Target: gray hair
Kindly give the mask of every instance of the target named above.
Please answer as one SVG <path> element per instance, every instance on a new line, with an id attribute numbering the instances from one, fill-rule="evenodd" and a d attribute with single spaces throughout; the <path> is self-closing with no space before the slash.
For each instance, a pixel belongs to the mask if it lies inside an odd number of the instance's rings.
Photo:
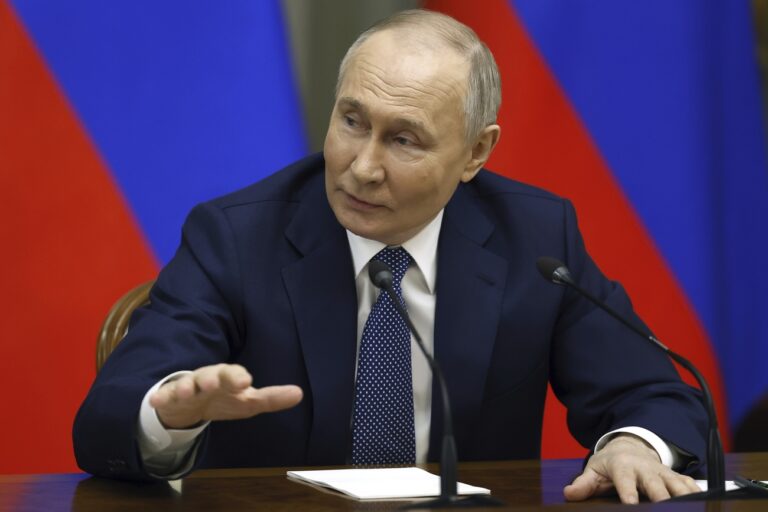
<path id="1" fill-rule="evenodd" d="M 336 87 L 337 95 L 351 59 L 362 44 L 375 33 L 390 29 L 408 29 L 423 30 L 426 26 L 440 40 L 468 60 L 470 67 L 468 75 L 467 94 L 464 104 L 465 122 L 465 135 L 468 142 L 472 145 L 484 128 L 496 122 L 497 116 L 501 101 L 501 84 L 498 68 L 491 52 L 471 28 L 444 14 L 422 9 L 413 9 L 398 12 L 378 22 L 361 34 L 349 48 L 340 65 Z"/>

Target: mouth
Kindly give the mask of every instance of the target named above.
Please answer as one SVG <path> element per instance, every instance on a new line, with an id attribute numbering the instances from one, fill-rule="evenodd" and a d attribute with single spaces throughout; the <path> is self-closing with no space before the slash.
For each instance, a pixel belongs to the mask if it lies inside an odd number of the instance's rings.
<path id="1" fill-rule="evenodd" d="M 383 207 L 383 206 L 367 202 L 358 198 L 353 195 L 346 192 L 342 191 L 345 197 L 347 204 L 352 208 L 357 210 L 368 211 L 374 210 Z"/>

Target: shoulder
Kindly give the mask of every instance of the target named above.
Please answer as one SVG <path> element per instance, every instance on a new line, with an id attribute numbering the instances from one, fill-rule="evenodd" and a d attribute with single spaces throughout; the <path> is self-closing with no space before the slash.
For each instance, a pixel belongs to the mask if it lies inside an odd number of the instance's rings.
<path id="1" fill-rule="evenodd" d="M 544 189 L 505 177 L 486 169 L 482 169 L 473 180 L 466 184 L 466 189 L 469 194 L 477 198 L 486 199 L 493 199 L 501 201 L 508 200 L 519 200 L 545 204 L 549 202 L 560 204 L 564 201 L 564 199 Z"/>
<path id="2" fill-rule="evenodd" d="M 308 194 L 312 194 L 323 188 L 324 162 L 322 154 L 318 153 L 309 156 L 273 173 L 269 176 L 244 188 L 209 201 L 208 204 L 216 208 L 224 210 L 262 203 L 293 203 L 302 201 Z"/>
<path id="3" fill-rule="evenodd" d="M 274 234 L 281 232 L 290 222 L 298 208 L 304 202 L 320 202 L 324 196 L 324 160 L 321 154 L 315 154 L 298 161 L 253 184 L 239 190 L 199 204 L 193 208 L 187 217 L 183 230 L 188 236 L 195 232 L 201 232 L 207 235 L 213 232 L 241 234 L 260 233 L 263 237 L 267 231 Z"/>
<path id="4" fill-rule="evenodd" d="M 546 223 L 555 222 L 562 222 L 564 215 L 573 215 L 573 208 L 569 200 L 541 188 L 520 182 L 500 175 L 483 168 L 473 180 L 462 185 L 462 193 L 490 219 L 507 223 L 524 222 L 528 224 L 542 222 Z"/>
<path id="5" fill-rule="evenodd" d="M 461 184 L 446 208 L 445 222 L 468 238 L 495 251 L 498 255 L 509 255 L 511 251 L 524 249 L 536 253 L 547 250 L 541 254 L 562 254 L 561 245 L 578 233 L 574 209 L 570 201 L 540 188 L 501 176 L 484 169 L 470 182 Z"/>

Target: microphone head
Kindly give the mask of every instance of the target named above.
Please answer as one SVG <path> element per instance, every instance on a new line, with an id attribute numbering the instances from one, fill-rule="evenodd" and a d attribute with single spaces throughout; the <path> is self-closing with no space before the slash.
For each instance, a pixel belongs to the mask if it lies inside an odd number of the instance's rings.
<path id="1" fill-rule="evenodd" d="M 368 262 L 368 269 L 369 277 L 373 284 L 378 288 L 387 288 L 387 286 L 391 286 L 393 281 L 393 274 L 391 268 L 385 263 L 379 260 L 373 259 Z"/>
<path id="2" fill-rule="evenodd" d="M 569 271 L 565 264 L 555 258 L 544 256 L 537 259 L 537 267 L 541 275 L 547 280 L 559 284 L 568 284 L 572 282 L 571 276 Z"/>

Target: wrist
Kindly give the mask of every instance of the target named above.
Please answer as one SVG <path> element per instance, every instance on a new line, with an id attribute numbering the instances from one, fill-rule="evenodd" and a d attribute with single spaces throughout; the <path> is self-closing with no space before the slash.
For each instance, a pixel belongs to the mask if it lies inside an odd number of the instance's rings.
<path id="1" fill-rule="evenodd" d="M 168 414 L 159 409 L 155 409 L 158 419 L 163 427 L 168 430 L 172 429 L 175 430 L 185 430 L 198 428 L 207 422 L 199 417 L 191 417 Z"/>
<path id="2" fill-rule="evenodd" d="M 660 463 L 661 459 L 658 453 L 650 443 L 635 434 L 621 432 L 614 435 L 603 447 L 600 451 L 612 448 L 628 447 L 648 453 L 652 457 Z"/>

